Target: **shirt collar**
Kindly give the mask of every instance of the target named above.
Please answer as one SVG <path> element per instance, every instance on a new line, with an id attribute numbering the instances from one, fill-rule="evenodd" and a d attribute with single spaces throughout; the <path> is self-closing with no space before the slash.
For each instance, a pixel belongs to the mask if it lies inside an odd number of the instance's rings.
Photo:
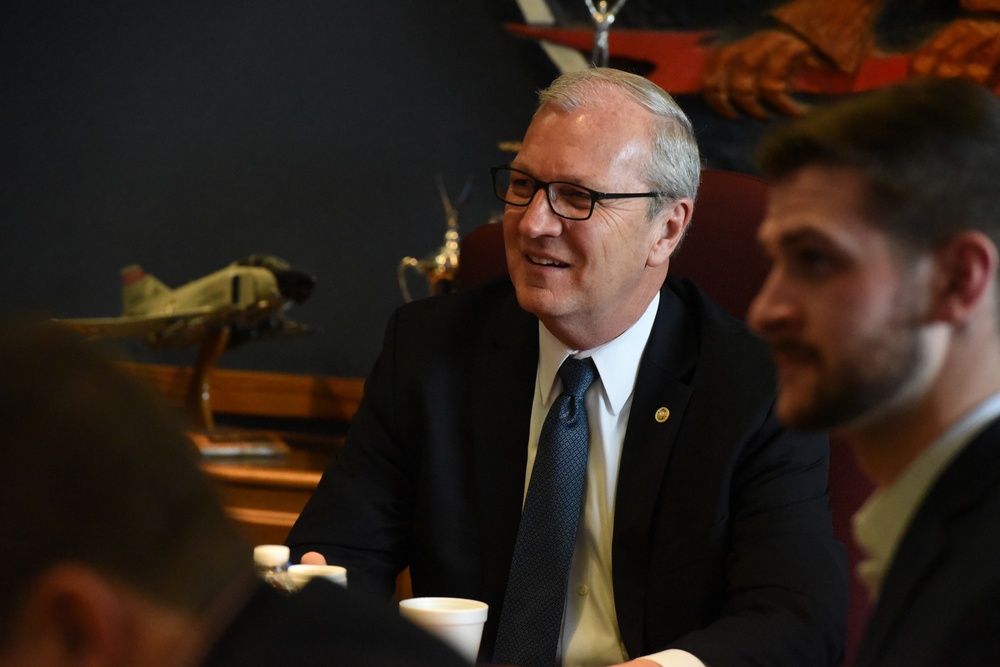
<path id="1" fill-rule="evenodd" d="M 650 334 L 657 310 L 660 297 L 657 292 L 640 318 L 624 332 L 613 340 L 588 350 L 573 350 L 566 347 L 539 321 L 539 362 L 537 374 L 538 389 L 544 405 L 549 406 L 561 389 L 561 383 L 558 379 L 558 370 L 565 359 L 570 356 L 593 359 L 598 371 L 601 383 L 604 388 L 603 396 L 608 410 L 617 415 L 633 392 L 641 358 Z"/>
<path id="2" fill-rule="evenodd" d="M 897 547 L 911 520 L 935 481 L 954 458 L 994 419 L 1000 414 L 1000 393 L 985 400 L 946 430 L 929 448 L 910 464 L 892 485 L 873 494 L 856 513 L 853 519 L 855 538 L 868 558 L 859 565 L 859 573 L 869 586 L 873 598 L 877 597 L 883 576 L 894 556 Z"/>

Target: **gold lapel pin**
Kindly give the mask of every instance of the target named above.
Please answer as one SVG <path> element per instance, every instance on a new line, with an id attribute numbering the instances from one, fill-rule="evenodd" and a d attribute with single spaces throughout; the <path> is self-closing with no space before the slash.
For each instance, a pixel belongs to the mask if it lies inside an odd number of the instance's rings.
<path id="1" fill-rule="evenodd" d="M 658 423 L 662 423 L 667 421 L 670 415 L 670 410 L 665 407 L 661 407 L 656 410 L 654 417 Z"/>

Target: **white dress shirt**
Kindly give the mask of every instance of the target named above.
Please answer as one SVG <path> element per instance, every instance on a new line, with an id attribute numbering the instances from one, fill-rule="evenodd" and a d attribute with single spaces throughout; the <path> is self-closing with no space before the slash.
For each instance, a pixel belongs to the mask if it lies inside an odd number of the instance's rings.
<path id="1" fill-rule="evenodd" d="M 659 301 L 658 293 L 638 321 L 616 339 L 590 350 L 581 351 L 568 349 L 539 323 L 539 357 L 528 447 L 525 493 L 530 479 L 542 425 L 550 407 L 563 388 L 557 371 L 567 356 L 593 359 L 599 374 L 585 396 L 590 433 L 587 478 L 568 586 L 560 649 L 563 667 L 604 667 L 628 660 L 617 623 L 612 576 L 612 545 L 615 497 L 621 451 L 630 412 L 639 363 L 652 327 Z M 704 667 L 703 663 L 688 652 L 669 650 L 647 657 L 664 667 Z"/>
<path id="2" fill-rule="evenodd" d="M 1000 414 L 1000 393 L 984 401 L 951 426 L 923 453 L 909 465 L 892 485 L 873 494 L 853 517 L 854 538 L 867 558 L 857 565 L 858 576 L 865 582 L 872 600 L 878 600 L 882 582 L 902 537 L 931 487 L 952 460 L 991 422 Z"/>

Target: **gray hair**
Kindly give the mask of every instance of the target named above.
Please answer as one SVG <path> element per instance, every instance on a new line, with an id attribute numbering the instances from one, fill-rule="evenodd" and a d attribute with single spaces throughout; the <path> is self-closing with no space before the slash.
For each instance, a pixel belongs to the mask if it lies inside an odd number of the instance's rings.
<path id="1" fill-rule="evenodd" d="M 690 120 L 667 92 L 644 77 L 613 68 L 591 68 L 562 74 L 550 86 L 539 93 L 539 102 L 536 113 L 550 103 L 565 111 L 587 106 L 603 106 L 607 102 L 600 96 L 607 90 L 618 89 L 653 114 L 651 159 L 643 175 L 653 189 L 666 195 L 655 200 L 649 213 L 650 218 L 656 215 L 667 200 L 679 197 L 696 198 L 701 168 L 699 151 Z"/>

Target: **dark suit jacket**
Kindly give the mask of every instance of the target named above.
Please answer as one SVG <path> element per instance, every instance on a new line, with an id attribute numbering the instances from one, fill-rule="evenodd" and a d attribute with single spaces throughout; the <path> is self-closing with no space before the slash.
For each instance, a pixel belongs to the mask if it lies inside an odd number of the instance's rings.
<path id="1" fill-rule="evenodd" d="M 469 667 L 464 659 L 437 639 L 400 617 L 397 610 L 350 592 L 335 584 L 318 579 L 290 597 L 263 584 L 216 642 L 200 667 L 428 667 Z"/>
<path id="2" fill-rule="evenodd" d="M 951 665 L 969 667 L 1000 665 L 1000 420 L 996 420 L 961 452 L 933 485 L 903 537 L 884 580 L 880 599 L 873 611 L 858 652 L 857 666 L 886 666 L 903 665 L 910 667 Z"/>
<path id="3" fill-rule="evenodd" d="M 669 278 L 662 289 L 659 309 L 639 371 L 619 470 L 613 543 L 613 579 L 619 627 L 629 656 L 636 657 L 672 646 L 688 650 L 715 667 L 748 664 L 816 666 L 836 663 L 842 649 L 848 586 L 844 551 L 833 539 L 827 493 L 828 446 L 825 438 L 785 432 L 773 418 L 774 379 L 764 346 L 687 280 Z M 410 565 L 414 594 L 477 598 L 491 605 L 480 658 L 490 660 L 520 515 L 538 350 L 538 320 L 520 308 L 508 279 L 468 292 L 416 302 L 399 309 L 390 320 L 382 353 L 367 381 L 364 398 L 352 424 L 344 450 L 325 475 L 289 536 L 294 557 L 315 549 L 348 569 L 352 586 L 377 585 L 388 596 L 396 573 Z M 670 418 L 661 424 L 653 416 L 662 405 L 670 409 Z"/>

